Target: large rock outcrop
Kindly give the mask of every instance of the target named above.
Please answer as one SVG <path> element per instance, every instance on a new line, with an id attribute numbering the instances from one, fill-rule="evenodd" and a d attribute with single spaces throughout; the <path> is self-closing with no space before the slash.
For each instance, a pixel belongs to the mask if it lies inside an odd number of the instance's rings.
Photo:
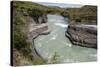
<path id="1" fill-rule="evenodd" d="M 91 48 L 97 48 L 97 27 L 93 25 L 84 25 L 80 24 L 82 25 L 78 24 L 79 25 L 74 24 L 70 24 L 68 27 L 68 28 L 65 34 L 70 40 L 74 45 L 78 45 Z"/>

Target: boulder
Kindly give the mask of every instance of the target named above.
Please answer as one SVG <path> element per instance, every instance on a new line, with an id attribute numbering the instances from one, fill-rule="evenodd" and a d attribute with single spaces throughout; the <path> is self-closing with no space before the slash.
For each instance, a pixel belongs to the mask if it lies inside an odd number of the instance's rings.
<path id="1" fill-rule="evenodd" d="M 88 25 L 76 24 L 78 25 L 74 24 L 70 24 L 67 29 L 66 33 L 65 34 L 70 40 L 72 43 L 72 44 L 86 47 L 93 48 L 97 48 L 97 27 L 92 25 Z"/>

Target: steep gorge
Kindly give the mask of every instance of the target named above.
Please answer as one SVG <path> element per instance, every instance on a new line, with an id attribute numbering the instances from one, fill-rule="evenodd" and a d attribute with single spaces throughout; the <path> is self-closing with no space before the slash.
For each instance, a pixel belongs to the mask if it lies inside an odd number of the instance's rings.
<path id="1" fill-rule="evenodd" d="M 11 3 L 12 9 L 12 13 L 13 19 L 12 17 L 13 24 L 12 22 L 13 28 L 13 57 L 12 55 L 13 59 L 13 65 L 28 65 L 39 64 L 43 64 L 47 62 L 42 58 L 40 54 L 39 55 L 36 49 L 35 50 L 34 39 L 35 39 L 40 35 L 50 34 L 49 33 L 51 32 L 48 30 L 47 19 L 48 19 L 47 16 L 48 13 L 46 13 L 51 11 L 46 9 L 48 9 L 46 6 L 44 9 L 44 6 L 29 2 L 22 2 L 16 1 Z M 77 16 L 78 15 L 72 16 L 74 15 L 70 15 L 73 13 L 67 13 L 69 12 L 67 11 L 63 12 L 63 11 L 59 9 L 61 11 L 55 11 L 54 10 L 54 9 L 50 12 L 53 14 L 57 13 L 62 15 L 66 18 L 67 16 L 68 18 L 68 19 L 72 20 L 67 22 L 70 24 L 69 25 L 68 28 L 66 32 L 61 32 L 65 34 L 68 38 L 74 41 L 75 39 L 76 41 L 74 42 L 78 45 L 81 41 L 81 46 L 84 46 L 83 43 L 90 44 L 91 44 L 91 36 L 92 36 L 92 40 L 96 42 L 93 42 L 92 45 L 93 43 L 92 48 L 97 48 L 97 30 L 98 29 L 94 30 L 96 28 L 86 28 L 80 27 L 81 25 L 76 26 L 75 24 L 79 23 L 80 24 L 82 23 L 78 21 L 81 19 L 83 21 L 84 19 L 83 19 L 79 17 L 77 18 Z M 71 22 L 72 21 L 74 20 L 74 22 L 75 21 L 73 26 L 72 24 L 71 26 Z M 56 18 L 53 18 L 53 19 L 57 21 L 58 20 L 59 16 L 58 18 L 57 16 L 57 20 L 56 19 Z M 94 23 L 94 24 L 98 23 L 96 21 L 96 19 L 92 19 L 97 23 Z M 87 41 L 83 40 L 85 39 L 88 38 L 89 40 Z M 86 46 L 85 44 L 85 47 L 91 47 L 91 45 Z M 88 32 L 88 35 L 87 36 L 83 38 L 87 33 Z M 76 34 L 76 33 L 80 33 L 79 36 L 77 35 Z M 80 16 L 84 15 L 84 11 L 82 15 L 80 15 Z M 80 37 L 80 39 L 77 39 L 77 37 Z M 71 50 L 68 46 L 67 48 L 70 50 Z M 63 21 L 62 20 L 61 18 L 60 21 L 57 22 Z M 58 24 L 55 24 L 59 26 L 59 22 Z M 69 33 L 70 33 L 70 35 L 66 35 Z M 85 17 L 85 21 L 86 21 L 86 17 Z M 84 32 L 85 30 L 85 34 L 83 34 Z M 62 25 L 65 26 L 66 28 L 66 25 Z M 53 13 L 52 13 L 53 11 L 55 12 Z M 92 35 L 88 36 L 90 34 Z M 67 39 L 63 40 L 66 41 L 66 40 Z M 72 41 L 70 42 L 74 43 Z M 75 47 L 74 47 L 75 49 L 77 48 Z M 88 21 L 90 20 L 89 18 Z M 62 28 L 61 30 L 63 31 Z M 52 17 L 54 17 L 53 15 Z M 75 17 L 76 17 L 75 19 L 74 17 Z M 92 33 L 91 31 L 92 29 Z M 81 49 L 80 47 L 79 49 Z M 70 9 L 69 11 L 70 12 Z M 87 30 L 88 29 L 90 30 Z"/>

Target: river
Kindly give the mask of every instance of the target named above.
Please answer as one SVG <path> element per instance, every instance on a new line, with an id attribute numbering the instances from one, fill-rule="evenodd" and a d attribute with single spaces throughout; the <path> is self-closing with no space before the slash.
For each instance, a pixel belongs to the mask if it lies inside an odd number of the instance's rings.
<path id="1" fill-rule="evenodd" d="M 72 45 L 72 44 L 69 39 L 65 36 L 65 32 L 67 29 L 68 25 L 68 21 L 67 17 L 66 19 L 63 17 L 59 15 L 52 15 L 48 14 L 47 17 L 48 17 L 48 21 L 47 24 L 48 22 L 48 27 L 51 32 L 50 34 L 46 35 L 41 35 L 35 39 L 35 45 L 36 49 L 38 52 L 44 59 L 49 60 L 56 54 L 57 57 L 56 58 L 57 61 L 59 61 L 59 63 L 66 63 L 79 62 L 83 62 L 96 61 L 97 59 L 97 50 L 92 48 L 88 48 L 79 46 Z"/>

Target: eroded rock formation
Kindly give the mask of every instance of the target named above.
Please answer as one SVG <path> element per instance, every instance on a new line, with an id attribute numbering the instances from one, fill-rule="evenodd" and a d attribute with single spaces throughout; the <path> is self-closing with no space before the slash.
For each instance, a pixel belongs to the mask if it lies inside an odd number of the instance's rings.
<path id="1" fill-rule="evenodd" d="M 68 28 L 65 34 L 71 41 L 74 45 L 78 45 L 86 47 L 95 48 L 97 48 L 97 27 L 92 25 L 87 25 L 77 24 L 79 25 L 74 24 L 70 24 L 68 27 Z"/>

